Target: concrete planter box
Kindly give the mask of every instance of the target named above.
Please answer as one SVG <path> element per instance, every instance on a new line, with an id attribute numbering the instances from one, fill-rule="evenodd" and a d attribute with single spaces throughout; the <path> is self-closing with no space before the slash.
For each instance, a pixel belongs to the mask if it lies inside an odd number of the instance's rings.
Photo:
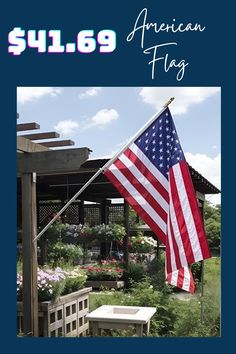
<path id="1" fill-rule="evenodd" d="M 80 290 L 60 297 L 55 301 L 45 301 L 39 303 L 39 336 L 48 337 L 61 337 L 86 336 L 88 332 L 88 323 L 86 317 L 89 310 L 89 293 L 92 289 L 91 287 L 87 287 Z M 21 332 L 23 327 L 23 302 L 17 302 L 17 330 Z"/>
<path id="2" fill-rule="evenodd" d="M 112 288 L 117 289 L 123 288 L 124 286 L 124 281 L 117 281 L 113 280 L 109 281 L 97 280 L 88 280 L 85 284 L 86 286 L 91 287 L 94 289 L 100 289 L 102 287 L 110 289 Z"/>

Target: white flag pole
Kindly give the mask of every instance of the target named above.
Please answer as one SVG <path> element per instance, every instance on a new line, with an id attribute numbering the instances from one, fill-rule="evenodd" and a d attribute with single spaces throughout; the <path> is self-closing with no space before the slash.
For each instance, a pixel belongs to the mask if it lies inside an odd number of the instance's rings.
<path id="1" fill-rule="evenodd" d="M 163 106 L 163 107 L 159 112 L 154 114 L 140 130 L 124 145 L 122 149 L 118 152 L 102 167 L 92 176 L 76 194 L 72 197 L 56 215 L 50 221 L 38 234 L 33 240 L 33 242 L 37 241 L 48 229 L 58 218 L 68 207 L 71 203 L 77 199 L 77 198 L 98 176 L 116 160 L 126 149 L 132 142 L 136 140 L 136 138 L 144 132 L 164 111 L 172 102 L 174 99 L 174 97 L 171 97 Z"/>

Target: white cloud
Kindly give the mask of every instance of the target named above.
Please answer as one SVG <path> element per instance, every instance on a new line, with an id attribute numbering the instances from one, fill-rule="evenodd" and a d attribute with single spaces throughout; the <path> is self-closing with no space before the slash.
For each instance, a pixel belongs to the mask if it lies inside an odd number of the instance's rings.
<path id="1" fill-rule="evenodd" d="M 93 126 L 103 127 L 109 124 L 113 121 L 117 120 L 119 116 L 118 112 L 114 109 L 102 109 L 99 111 L 92 117 L 87 120 L 87 125 L 86 123 L 85 128 L 89 128 Z"/>
<path id="2" fill-rule="evenodd" d="M 160 110 L 164 104 L 172 97 L 176 97 L 175 98 L 171 105 L 171 109 L 172 113 L 177 115 L 184 114 L 187 112 L 190 106 L 201 103 L 208 98 L 221 91 L 219 87 L 143 87 L 139 93 L 143 101 L 153 106 L 156 110 Z"/>
<path id="3" fill-rule="evenodd" d="M 92 97 L 99 95 L 97 94 L 103 89 L 100 87 L 93 87 L 89 89 L 79 95 L 80 100 L 81 99 L 84 99 Z"/>
<path id="4" fill-rule="evenodd" d="M 79 126 L 78 122 L 71 120 L 62 120 L 64 121 L 59 121 L 55 127 L 54 125 L 54 129 L 58 132 L 63 136 L 69 136 L 74 134 L 79 127 Z"/>
<path id="5" fill-rule="evenodd" d="M 23 104 L 27 103 L 25 102 L 34 101 L 40 99 L 41 97 L 50 95 L 51 96 L 56 96 L 61 93 L 61 89 L 53 87 L 17 87 L 17 102 Z"/>
<path id="6" fill-rule="evenodd" d="M 220 189 L 221 187 L 221 154 L 218 154 L 215 158 L 211 158 L 208 156 L 204 154 L 200 154 L 198 153 L 194 155 L 194 154 L 187 152 L 185 155 L 187 162 L 215 186 Z M 214 204 L 220 203 L 221 198 L 221 194 L 218 194 L 214 195 L 207 195 L 207 200 L 211 201 Z"/>

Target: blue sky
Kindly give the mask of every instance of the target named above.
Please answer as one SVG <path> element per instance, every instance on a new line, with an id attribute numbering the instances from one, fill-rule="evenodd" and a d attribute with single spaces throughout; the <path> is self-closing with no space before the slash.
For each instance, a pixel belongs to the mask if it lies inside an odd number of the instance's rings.
<path id="1" fill-rule="evenodd" d="M 89 158 L 110 157 L 132 136 L 143 126 L 150 117 L 161 109 L 163 104 L 171 97 L 176 97 L 170 108 L 177 130 L 181 144 L 188 162 L 220 189 L 221 134 L 221 93 L 219 87 L 18 87 L 17 92 L 17 112 L 21 115 L 17 123 L 36 122 L 40 124 L 40 132 L 53 131 L 60 133 L 60 139 L 70 139 L 75 141 L 75 147 L 88 147 L 93 151 Z M 213 203 L 220 203 L 220 196 L 209 196 L 208 199 Z"/>

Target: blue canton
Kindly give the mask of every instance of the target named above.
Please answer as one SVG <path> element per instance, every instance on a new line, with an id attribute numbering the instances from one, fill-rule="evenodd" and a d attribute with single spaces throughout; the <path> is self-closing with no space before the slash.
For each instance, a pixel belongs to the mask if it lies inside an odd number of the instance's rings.
<path id="1" fill-rule="evenodd" d="M 168 108 L 144 131 L 144 133 L 135 140 L 135 144 L 139 147 L 146 156 L 165 177 L 168 178 L 168 172 L 171 167 L 177 163 L 185 159 L 178 137 L 176 131 L 174 123 L 170 112 Z"/>

